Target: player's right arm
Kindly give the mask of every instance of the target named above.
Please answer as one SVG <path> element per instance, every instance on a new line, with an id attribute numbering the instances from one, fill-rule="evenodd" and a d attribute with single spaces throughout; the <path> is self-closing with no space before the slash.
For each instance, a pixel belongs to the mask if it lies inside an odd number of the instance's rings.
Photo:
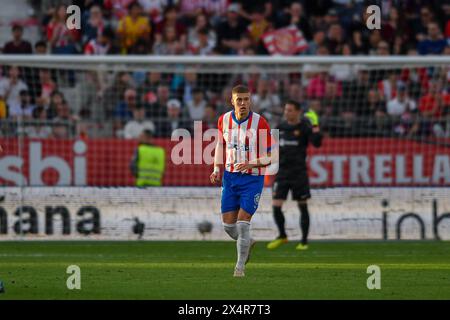
<path id="1" fill-rule="evenodd" d="M 216 183 L 220 182 L 220 166 L 223 162 L 223 148 L 224 144 L 222 120 L 223 120 L 223 115 L 219 118 L 218 123 L 218 134 L 214 157 L 214 168 L 212 173 L 210 176 L 211 183 L 215 184 Z"/>

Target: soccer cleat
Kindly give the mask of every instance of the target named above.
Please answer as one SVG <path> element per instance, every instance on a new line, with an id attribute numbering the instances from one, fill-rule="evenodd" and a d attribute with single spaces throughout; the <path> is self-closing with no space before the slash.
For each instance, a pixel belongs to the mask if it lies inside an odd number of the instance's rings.
<path id="1" fill-rule="evenodd" d="M 256 243 L 256 240 L 252 239 L 251 240 L 249 250 L 247 258 L 245 262 L 246 265 L 248 263 L 250 259 L 250 255 L 252 250 L 254 247 Z"/>
<path id="2" fill-rule="evenodd" d="M 245 277 L 245 274 L 243 269 L 235 269 L 234 273 L 234 277 Z"/>
<path id="3" fill-rule="evenodd" d="M 267 246 L 268 249 L 275 249 L 284 244 L 288 242 L 288 239 L 286 238 L 278 238 L 270 242 Z"/>
<path id="4" fill-rule="evenodd" d="M 297 245 L 296 250 L 306 250 L 308 249 L 308 245 L 307 244 L 303 244 L 301 243 Z"/>

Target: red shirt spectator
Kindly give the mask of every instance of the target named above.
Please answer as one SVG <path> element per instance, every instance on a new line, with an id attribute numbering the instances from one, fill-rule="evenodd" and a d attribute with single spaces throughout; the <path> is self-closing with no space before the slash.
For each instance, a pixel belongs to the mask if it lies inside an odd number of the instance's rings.
<path id="1" fill-rule="evenodd" d="M 320 73 L 310 79 L 309 83 L 307 87 L 307 96 L 310 98 L 321 98 L 325 96 L 326 88 L 326 73 Z"/>
<path id="2" fill-rule="evenodd" d="M 178 20 L 178 13 L 175 7 L 171 6 L 168 6 L 165 11 L 163 20 L 155 26 L 156 40 L 160 41 L 166 27 L 171 26 L 175 28 L 177 38 L 184 42 L 185 40 L 186 34 L 187 31 L 185 26 Z"/>
<path id="3" fill-rule="evenodd" d="M 70 45 L 79 40 L 80 35 L 77 29 L 73 29 L 71 30 L 67 28 L 66 23 L 66 5 L 60 5 L 55 11 L 53 17 L 49 23 L 46 28 L 46 35 L 54 52 L 57 53 L 73 53 L 73 49 L 67 47 Z"/>
<path id="4" fill-rule="evenodd" d="M 23 27 L 19 25 L 15 25 L 12 27 L 13 39 L 13 40 L 6 43 L 3 49 L 3 53 L 6 54 L 31 54 L 32 52 L 32 48 L 31 43 L 27 41 L 22 39 L 23 31 Z"/>
<path id="5" fill-rule="evenodd" d="M 426 116 L 437 117 L 442 116 L 444 107 L 450 105 L 450 94 L 445 94 L 440 91 L 440 87 L 439 83 L 435 82 L 430 82 L 430 85 L 428 93 L 421 97 L 419 101 L 419 109 L 422 114 Z"/>

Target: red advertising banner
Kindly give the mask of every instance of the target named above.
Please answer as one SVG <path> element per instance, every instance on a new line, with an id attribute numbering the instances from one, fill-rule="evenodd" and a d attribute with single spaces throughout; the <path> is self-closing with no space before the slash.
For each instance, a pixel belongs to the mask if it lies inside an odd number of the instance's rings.
<path id="1" fill-rule="evenodd" d="M 308 160 L 311 186 L 319 187 L 348 186 L 450 186 L 450 148 L 436 145 L 388 138 L 325 138 L 322 147 L 317 149 L 310 147 Z M 137 141 L 116 139 L 58 140 L 54 139 L 36 140 L 25 139 L 19 151 L 18 139 L 0 139 L 2 150 L 0 154 L 0 185 L 13 186 L 22 184 L 36 186 L 42 185 L 49 186 L 57 185 L 74 186 L 134 186 L 134 179 L 130 170 L 130 162 L 137 145 Z M 203 142 L 203 146 L 191 144 L 189 149 L 183 149 L 179 142 L 156 138 L 155 143 L 166 149 L 166 169 L 164 177 L 164 186 L 208 186 L 212 165 L 204 163 L 204 154 L 212 154 L 211 142 Z"/>

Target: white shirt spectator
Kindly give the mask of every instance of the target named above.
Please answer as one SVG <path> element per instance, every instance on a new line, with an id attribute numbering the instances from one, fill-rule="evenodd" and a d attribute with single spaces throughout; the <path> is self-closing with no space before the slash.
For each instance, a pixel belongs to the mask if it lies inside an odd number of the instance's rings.
<path id="1" fill-rule="evenodd" d="M 23 117 L 27 117 L 31 118 L 32 117 L 32 113 L 35 107 L 34 105 L 27 105 L 23 108 L 21 104 L 19 103 L 20 104 L 16 104 L 10 105 L 9 110 L 9 117 L 17 117 L 21 116 Z"/>
<path id="2" fill-rule="evenodd" d="M 17 84 L 12 85 L 9 78 L 4 78 L 0 80 L 0 96 L 6 98 L 6 103 L 7 101 L 8 106 L 12 106 L 16 104 L 20 104 L 20 92 L 23 90 L 28 90 L 28 87 L 22 80 L 18 79 L 16 83 Z M 8 94 L 7 98 L 6 94 Z"/>
<path id="3" fill-rule="evenodd" d="M 266 112 L 264 111 L 270 112 L 274 109 L 280 106 L 281 102 L 281 100 L 279 96 L 275 94 L 268 94 L 264 96 L 261 96 L 257 94 L 254 94 L 252 98 L 252 103 L 257 107 L 260 112 Z"/>
<path id="4" fill-rule="evenodd" d="M 200 101 L 200 103 L 199 104 L 195 104 L 194 100 L 192 100 L 187 103 L 187 106 L 189 115 L 192 120 L 202 120 L 204 116 L 205 112 L 205 108 L 207 104 L 208 103 L 204 100 Z"/>
<path id="5" fill-rule="evenodd" d="M 139 137 L 143 130 L 147 130 L 147 129 L 153 132 L 155 132 L 155 126 L 153 122 L 149 120 L 140 121 L 134 120 L 130 120 L 132 121 L 127 122 L 124 128 L 124 137 L 127 139 L 135 139 Z"/>
<path id="6" fill-rule="evenodd" d="M 355 79 L 357 75 L 357 69 L 355 65 L 345 64 L 333 64 L 331 67 L 329 72 L 336 80 L 341 81 L 350 81 Z"/>
<path id="7" fill-rule="evenodd" d="M 138 0 L 139 3 L 142 7 L 145 14 L 150 16 L 151 20 L 155 23 L 159 23 L 163 19 L 162 14 L 164 10 L 164 8 L 168 5 L 168 1 L 166 0 Z"/>
<path id="8" fill-rule="evenodd" d="M 24 128 L 25 135 L 30 138 L 49 138 L 52 134 L 52 129 L 50 126 L 46 125 L 38 125 L 34 126 L 28 126 Z"/>
<path id="9" fill-rule="evenodd" d="M 415 101 L 411 100 L 409 97 L 405 97 L 401 102 L 398 97 L 396 97 L 388 102 L 387 105 L 387 113 L 392 116 L 400 116 L 404 114 L 404 113 L 408 111 L 412 111 L 416 110 L 417 106 Z"/>

